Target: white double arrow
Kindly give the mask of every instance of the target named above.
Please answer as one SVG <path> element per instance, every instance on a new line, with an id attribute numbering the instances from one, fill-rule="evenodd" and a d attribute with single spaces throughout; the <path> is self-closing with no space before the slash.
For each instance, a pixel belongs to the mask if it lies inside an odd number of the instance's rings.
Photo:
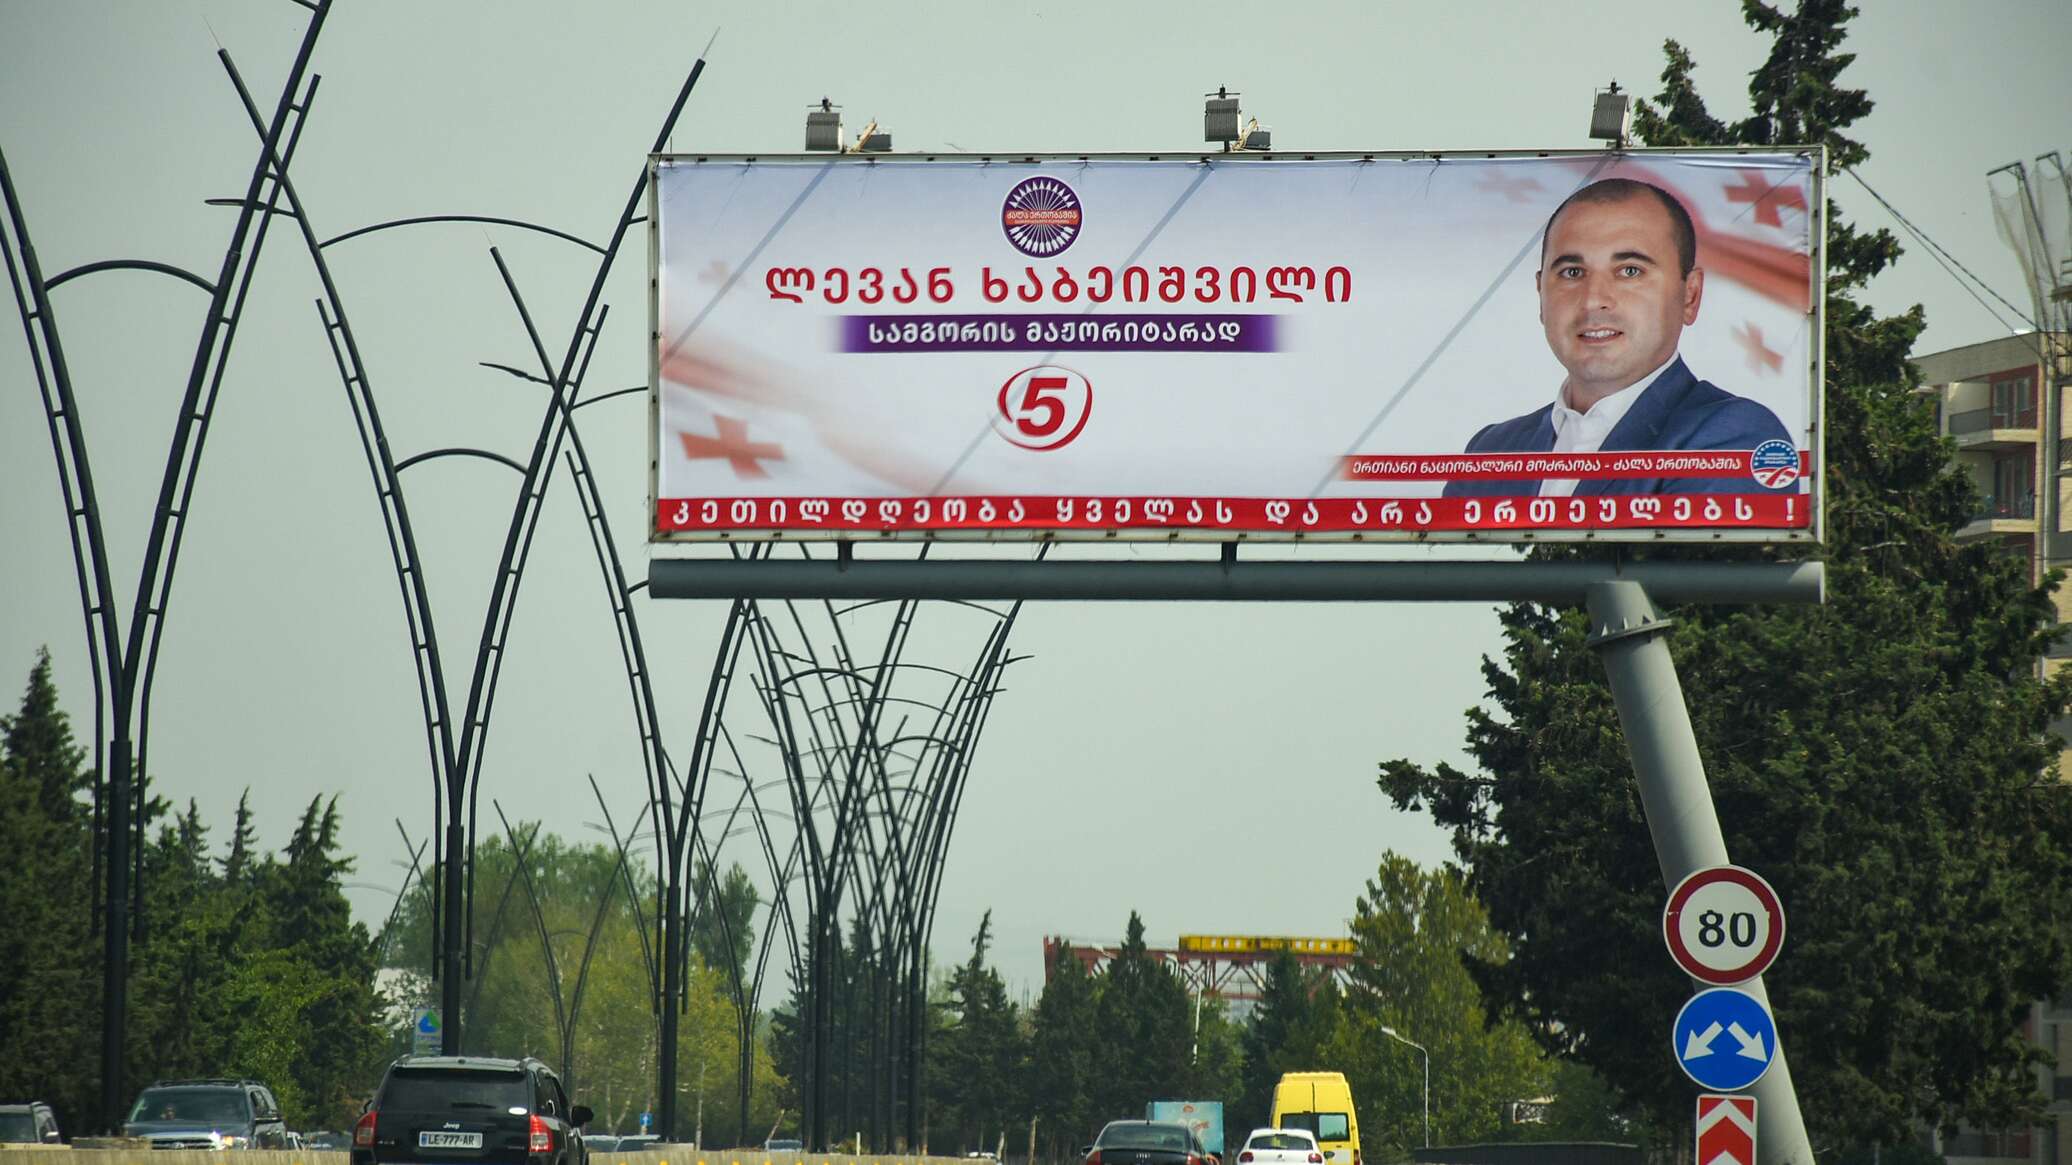
<path id="1" fill-rule="evenodd" d="M 1712 1054 L 1711 1042 L 1724 1031 L 1731 1035 L 1739 1044 L 1738 1055 L 1761 1062 L 1767 1062 L 1768 1056 L 1761 1034 L 1750 1034 L 1737 1021 L 1724 1028 L 1715 1020 L 1702 1032 L 1689 1033 L 1682 1058 L 1690 1060 Z"/>

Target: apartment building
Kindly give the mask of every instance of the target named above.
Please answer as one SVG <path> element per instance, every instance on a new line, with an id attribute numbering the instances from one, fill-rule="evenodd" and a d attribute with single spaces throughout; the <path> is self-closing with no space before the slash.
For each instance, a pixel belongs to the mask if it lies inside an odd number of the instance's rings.
<path id="1" fill-rule="evenodd" d="M 1941 430 L 1954 441 L 1957 457 L 1979 489 L 1979 509 L 1957 536 L 1963 540 L 1994 540 L 2027 558 L 2033 579 L 2056 567 L 2072 575 L 2072 335 L 2028 332 L 1916 357 L 1925 393 L 1935 402 Z M 1948 1161 L 1986 1165 L 2072 1165 L 2072 983 L 2055 1000 L 2035 1002 L 2023 1026 L 2024 1035 L 2042 1049 L 2051 1061 L 2039 1070 L 2038 1086 L 2052 1104 L 2042 1124 L 2028 1129 L 1960 1132 L 1937 1145 Z M 2051 674 L 2072 660 L 2072 645 L 2055 647 L 2042 666 Z M 2072 586 L 2055 596 L 2060 622 L 2072 622 Z M 2060 756 L 2064 772 L 2072 776 L 2072 750 Z M 2058 731 L 2072 740 L 2072 723 L 2064 723 Z"/>

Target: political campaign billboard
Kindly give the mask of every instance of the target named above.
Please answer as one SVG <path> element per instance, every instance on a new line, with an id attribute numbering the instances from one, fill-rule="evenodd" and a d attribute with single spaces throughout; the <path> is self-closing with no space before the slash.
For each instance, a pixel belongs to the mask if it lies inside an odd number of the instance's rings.
<path id="1" fill-rule="evenodd" d="M 1823 156 L 1814 149 L 1314 155 L 654 157 L 651 161 L 651 534 L 654 539 L 1100 538 L 1237 540 L 1593 539 L 1787 542 L 1820 537 Z"/>

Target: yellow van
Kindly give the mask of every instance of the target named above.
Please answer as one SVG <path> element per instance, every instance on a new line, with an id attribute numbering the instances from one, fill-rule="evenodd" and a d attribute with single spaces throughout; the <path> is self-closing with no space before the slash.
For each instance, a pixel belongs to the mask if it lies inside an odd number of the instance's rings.
<path id="1" fill-rule="evenodd" d="M 1338 1072 L 1299 1072 L 1283 1074 L 1275 1088 L 1270 1125 L 1276 1128 L 1301 1129 L 1312 1132 L 1330 1165 L 1362 1165 L 1358 1121 L 1345 1075 Z"/>

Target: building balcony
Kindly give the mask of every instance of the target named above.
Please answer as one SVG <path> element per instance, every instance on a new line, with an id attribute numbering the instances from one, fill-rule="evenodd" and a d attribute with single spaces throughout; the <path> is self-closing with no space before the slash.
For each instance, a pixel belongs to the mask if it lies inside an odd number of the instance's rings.
<path id="1" fill-rule="evenodd" d="M 1990 407 L 1949 414 L 1949 432 L 1960 450 L 2010 449 L 2035 445 L 2040 438 L 2035 412 L 2011 412 Z"/>
<path id="2" fill-rule="evenodd" d="M 1962 541 L 1986 537 L 2018 535 L 2035 535 L 2040 531 L 2035 512 L 2036 502 L 2034 495 L 2027 494 L 2001 499 L 1986 495 L 1968 523 L 1957 531 L 1956 537 Z"/>

